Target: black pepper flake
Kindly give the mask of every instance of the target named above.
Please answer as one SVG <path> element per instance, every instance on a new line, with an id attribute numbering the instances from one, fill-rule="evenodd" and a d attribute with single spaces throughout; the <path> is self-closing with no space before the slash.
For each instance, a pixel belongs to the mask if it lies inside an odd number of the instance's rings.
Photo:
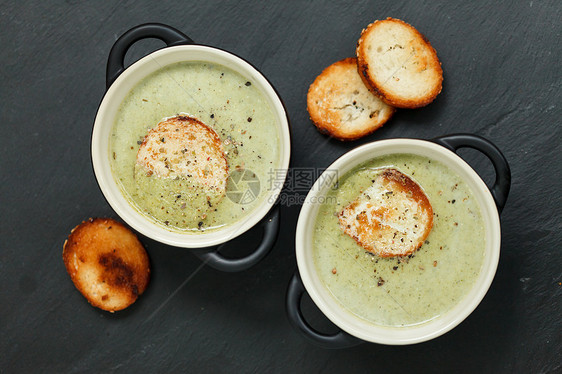
<path id="1" fill-rule="evenodd" d="M 453 204 L 454 204 L 456 200 L 454 199 L 450 202 Z"/>
<path id="2" fill-rule="evenodd" d="M 201 221 L 199 222 L 198 223 L 198 228 L 201 229 L 203 225 L 203 222 Z"/>
<path id="3" fill-rule="evenodd" d="M 397 270 L 398 268 L 398 266 L 393 266 L 393 270 Z"/>
<path id="4" fill-rule="evenodd" d="M 212 114 L 211 113 L 210 118 L 214 118 L 214 114 Z"/>
<path id="5" fill-rule="evenodd" d="M 384 285 L 385 281 L 382 277 L 379 277 L 378 279 L 377 286 L 379 286 L 379 287 L 383 285 Z"/>
<path id="6" fill-rule="evenodd" d="M 162 143 L 165 143 L 165 138 L 163 137 L 160 139 Z"/>
<path id="7" fill-rule="evenodd" d="M 250 122 L 252 122 L 252 117 L 248 117 L 247 121 Z"/>
<path id="8" fill-rule="evenodd" d="M 165 221 L 164 223 L 168 226 L 169 225 L 169 221 Z"/>
<path id="9" fill-rule="evenodd" d="M 251 86 L 251 82 L 248 81 L 244 84 L 247 86 Z"/>
<path id="10" fill-rule="evenodd" d="M 137 142 L 137 145 L 141 145 L 142 143 L 141 139 L 140 141 L 139 139 Z"/>
<path id="11" fill-rule="evenodd" d="M 208 206 L 211 207 L 212 207 L 212 204 L 210 200 L 207 200 Z"/>

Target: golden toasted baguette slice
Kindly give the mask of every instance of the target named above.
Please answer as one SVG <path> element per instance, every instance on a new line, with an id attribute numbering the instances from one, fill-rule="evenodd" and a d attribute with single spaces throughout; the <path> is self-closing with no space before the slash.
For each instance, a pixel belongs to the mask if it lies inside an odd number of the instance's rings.
<path id="1" fill-rule="evenodd" d="M 394 108 L 384 103 L 370 92 L 362 81 L 357 71 L 356 58 L 346 58 L 327 67 L 315 80 L 310 86 L 307 97 L 307 108 L 311 119 L 320 132 L 327 134 L 340 140 L 354 140 L 373 132 L 384 124 L 394 114 Z"/>
<path id="2" fill-rule="evenodd" d="M 363 31 L 357 45 L 358 69 L 362 78 L 371 91 L 377 95 L 388 104 L 400 108 L 415 108 L 424 106 L 432 102 L 441 91 L 443 78 L 441 64 L 434 49 L 429 42 L 420 32 L 410 25 L 398 19 L 388 18 L 386 20 L 376 21 L 367 26 Z"/>
<path id="3" fill-rule="evenodd" d="M 73 229 L 63 248 L 63 260 L 66 268 L 74 284 L 91 305 L 110 312 L 121 310 L 134 303 L 145 290 L 148 284 L 150 275 L 149 258 L 144 248 L 134 233 L 122 224 L 112 219 L 96 218 L 84 222 Z"/>
<path id="4" fill-rule="evenodd" d="M 228 167 L 221 139 L 215 131 L 196 118 L 182 115 L 163 120 L 149 131 L 139 148 L 137 155 L 137 164 L 145 168 L 148 173 L 154 173 L 157 177 L 189 179 L 191 183 L 203 186 L 211 192 L 222 197 L 226 191 L 228 172 Z"/>
<path id="5" fill-rule="evenodd" d="M 433 212 L 430 202 L 421 187 L 408 176 L 395 169 L 384 169 L 366 190 L 339 213 L 339 221 L 341 229 L 365 249 L 382 257 L 404 256 L 410 254 L 422 245 L 432 229 L 433 219 Z"/>

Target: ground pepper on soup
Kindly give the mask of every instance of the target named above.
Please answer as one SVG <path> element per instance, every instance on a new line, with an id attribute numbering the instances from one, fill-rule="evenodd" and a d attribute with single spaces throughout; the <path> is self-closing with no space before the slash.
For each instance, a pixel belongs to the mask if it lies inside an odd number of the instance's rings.
<path id="1" fill-rule="evenodd" d="M 269 187 L 268 182 L 276 167 L 279 153 L 279 141 L 276 121 L 269 101 L 257 86 L 241 75 L 225 66 L 203 62 L 182 62 L 166 66 L 147 76 L 130 91 L 119 107 L 110 138 L 110 162 L 114 178 L 132 206 L 158 224 L 172 231 L 197 233 L 231 224 L 247 216 L 263 199 Z M 228 166 L 229 175 L 226 195 L 219 200 L 200 190 L 184 176 L 158 177 L 135 166 L 138 151 L 150 130 L 164 120 L 175 116 L 187 116 L 195 118 L 213 130 L 220 138 Z"/>
<path id="2" fill-rule="evenodd" d="M 357 167 L 340 177 L 333 189 L 329 191 L 324 202 L 319 209 L 313 235 L 313 257 L 317 272 L 324 285 L 342 306 L 358 317 L 378 325 L 400 327 L 420 324 L 435 319 L 455 306 L 469 291 L 479 275 L 484 260 L 485 231 L 479 205 L 468 185 L 455 173 L 440 162 L 411 154 L 396 154 L 375 158 Z M 433 228 L 420 248 L 407 256 L 381 258 L 364 249 L 340 229 L 337 214 L 372 183 L 383 168 L 395 168 L 415 179 L 426 193 L 433 208 Z"/>

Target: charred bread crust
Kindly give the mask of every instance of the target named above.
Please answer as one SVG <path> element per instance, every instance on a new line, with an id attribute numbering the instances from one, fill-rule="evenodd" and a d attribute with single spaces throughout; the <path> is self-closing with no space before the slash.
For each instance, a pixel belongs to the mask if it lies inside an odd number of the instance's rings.
<path id="1" fill-rule="evenodd" d="M 136 301 L 138 297 L 145 291 L 150 279 L 150 267 L 148 255 L 135 234 L 121 223 L 112 219 L 104 218 L 90 218 L 74 228 L 64 244 L 62 257 L 67 271 L 76 287 L 92 306 L 111 312 L 124 309 Z"/>
<path id="2" fill-rule="evenodd" d="M 433 210 L 428 198 L 422 188 L 408 176 L 395 169 L 386 169 L 374 179 L 373 186 L 369 187 L 357 198 L 345 207 L 338 215 L 340 228 L 366 250 L 382 257 L 407 256 L 422 246 L 433 226 Z"/>
<path id="3" fill-rule="evenodd" d="M 343 141 L 355 140 L 373 132 L 382 126 L 391 118 L 395 110 L 393 107 L 387 105 L 369 92 L 357 73 L 357 58 L 346 58 L 326 67 L 310 86 L 307 95 L 307 107 L 311 120 L 320 132 Z"/>
<path id="4" fill-rule="evenodd" d="M 441 64 L 434 49 L 427 38 L 411 25 L 401 20 L 388 17 L 386 20 L 378 20 L 370 24 L 363 30 L 357 44 L 356 52 L 358 60 L 357 64 L 359 73 L 366 86 L 376 95 L 388 104 L 398 108 L 415 108 L 422 107 L 432 102 L 442 90 L 443 73 Z M 411 51 L 401 65 L 394 62 L 390 72 L 375 72 L 375 65 L 385 61 L 380 55 L 372 56 L 376 53 L 380 53 L 377 47 L 377 52 L 371 50 L 368 41 L 382 26 L 391 24 L 403 28 L 411 35 L 410 40 L 401 40 L 399 45 L 395 40 L 384 42 L 389 45 L 388 50 L 393 49 L 397 46 L 403 49 L 405 44 Z M 423 93 L 413 93 L 405 94 L 396 92 L 397 88 L 393 86 L 401 79 L 405 79 L 412 87 L 423 86 Z M 414 82 L 400 70 L 405 68 L 406 62 L 411 66 L 416 65 L 417 73 L 428 71 L 427 75 Z"/>

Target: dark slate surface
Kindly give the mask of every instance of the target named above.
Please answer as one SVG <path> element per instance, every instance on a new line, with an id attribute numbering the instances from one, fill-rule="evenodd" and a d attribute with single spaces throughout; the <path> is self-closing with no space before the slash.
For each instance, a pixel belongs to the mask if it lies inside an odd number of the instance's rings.
<path id="1" fill-rule="evenodd" d="M 331 2 L 327 1 L 231 2 L 205 1 L 184 3 L 136 1 L 82 3 L 72 0 L 61 2 L 2 2 L 0 8 L 0 119 L 4 141 L 0 148 L 1 243 L 0 262 L 0 372 L 136 372 L 140 371 L 179 372 L 404 372 L 561 373 L 562 353 L 561 169 L 561 4 L 556 1 L 423 2 L 383 1 Z M 313 346 L 289 326 L 284 310 L 285 287 L 296 268 L 293 239 L 299 205 L 283 206 L 281 236 L 271 254 L 255 268 L 238 274 L 222 273 L 206 267 L 186 250 L 169 247 L 143 238 L 152 261 L 153 279 L 147 291 L 132 308 L 114 315 L 92 308 L 74 288 L 61 261 L 62 244 L 73 226 L 91 216 L 115 216 L 99 191 L 90 165 L 89 146 L 91 127 L 104 90 L 106 56 L 117 37 L 132 26 L 149 21 L 172 24 L 199 42 L 225 48 L 249 60 L 265 73 L 281 93 L 292 121 L 294 167 L 325 167 L 340 155 L 361 143 L 395 137 L 429 138 L 455 132 L 470 132 L 487 137 L 501 148 L 512 166 L 513 185 L 502 219 L 502 256 L 493 285 L 476 312 L 454 330 L 428 343 L 400 347 L 366 344 L 350 349 L 329 351 Z M 326 65 L 352 55 L 362 27 L 388 15 L 409 21 L 430 39 L 443 64 L 445 79 L 443 92 L 431 106 L 413 111 L 399 111 L 385 128 L 355 143 L 332 142 L 317 132 L 308 119 L 305 104 L 307 87 Z M 475 151 L 462 153 L 487 180 L 492 179 L 489 162 Z M 332 327 L 307 298 L 303 307 L 315 326 L 329 331 Z M 142 41 L 130 51 L 129 62 L 161 46 L 160 42 Z M 306 191 L 295 191 L 292 196 L 303 198 Z"/>

